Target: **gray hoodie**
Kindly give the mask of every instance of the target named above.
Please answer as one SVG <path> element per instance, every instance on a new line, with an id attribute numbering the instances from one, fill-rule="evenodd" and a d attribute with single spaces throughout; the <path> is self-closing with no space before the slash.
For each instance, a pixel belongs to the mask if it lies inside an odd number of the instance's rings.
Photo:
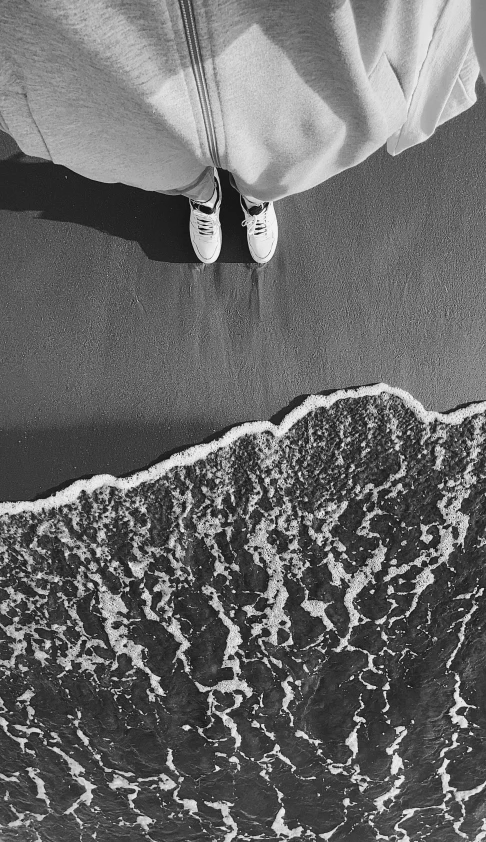
<path id="1" fill-rule="evenodd" d="M 228 0 L 0 0 L 0 127 L 11 135 L 25 154 L 50 160 L 96 181 L 125 183 L 146 190 L 173 190 L 193 182 L 205 166 L 213 165 L 232 172 L 241 191 L 260 200 L 275 200 L 304 191 L 363 161 L 386 142 L 389 154 L 396 155 L 431 136 L 437 127 L 474 104 L 479 67 L 472 45 L 469 2 L 461 0 Z"/>

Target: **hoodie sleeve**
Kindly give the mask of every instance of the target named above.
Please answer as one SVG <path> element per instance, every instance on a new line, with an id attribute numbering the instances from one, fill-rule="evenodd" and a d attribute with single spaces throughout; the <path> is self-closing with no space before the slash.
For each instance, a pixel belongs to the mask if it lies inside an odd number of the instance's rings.
<path id="1" fill-rule="evenodd" d="M 44 159 L 51 160 L 51 156 L 32 114 L 22 80 L 8 51 L 4 48 L 0 48 L 0 129 L 13 137 L 22 151 L 27 155 Z"/>
<path id="2" fill-rule="evenodd" d="M 480 70 L 471 32 L 471 7 L 462 0 L 448 0 L 438 21 L 410 103 L 407 119 L 404 125 L 387 140 L 387 151 L 392 155 L 397 155 L 412 146 L 428 140 L 439 126 L 462 113 L 477 102 L 475 89 Z M 486 7 L 483 0 L 479 0 L 485 35 L 484 44 L 484 65 L 486 70 Z"/>
<path id="3" fill-rule="evenodd" d="M 475 54 L 479 64 L 482 77 L 486 82 L 486 5 L 483 0 L 471 0 L 471 26 L 472 38 Z"/>

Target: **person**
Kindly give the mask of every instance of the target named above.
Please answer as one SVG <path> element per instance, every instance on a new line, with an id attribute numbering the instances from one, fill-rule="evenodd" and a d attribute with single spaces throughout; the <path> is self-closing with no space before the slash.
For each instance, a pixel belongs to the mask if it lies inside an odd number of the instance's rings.
<path id="1" fill-rule="evenodd" d="M 279 236 L 274 202 L 310 189 L 365 160 L 386 143 L 388 154 L 397 155 L 432 136 L 438 127 L 474 105 L 479 67 L 472 40 L 470 5 L 462 0 L 303 0 L 227 0 L 223 3 L 188 0 L 41 0 L 36 3 L 0 0 L 0 127 L 10 134 L 25 154 L 53 161 L 89 178 L 106 183 L 122 183 L 149 191 L 185 196 L 190 202 L 189 230 L 196 256 L 206 264 L 216 261 L 221 247 L 221 187 L 218 170 L 230 172 L 230 184 L 239 192 L 250 253 L 260 264 L 270 261 Z"/>

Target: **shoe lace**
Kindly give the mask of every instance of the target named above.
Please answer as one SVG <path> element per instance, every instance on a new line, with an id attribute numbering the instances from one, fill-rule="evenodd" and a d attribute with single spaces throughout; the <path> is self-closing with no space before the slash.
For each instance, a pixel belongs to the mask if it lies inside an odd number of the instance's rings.
<path id="1" fill-rule="evenodd" d="M 267 226 L 266 213 L 268 208 L 267 204 L 260 213 L 256 215 L 251 215 L 241 223 L 242 227 L 247 226 L 250 235 L 265 235 L 267 232 Z"/>
<path id="2" fill-rule="evenodd" d="M 196 220 L 199 234 L 208 236 L 212 236 L 214 232 L 214 228 L 215 216 L 214 214 L 209 215 L 201 211 L 194 207 L 194 213 Z"/>

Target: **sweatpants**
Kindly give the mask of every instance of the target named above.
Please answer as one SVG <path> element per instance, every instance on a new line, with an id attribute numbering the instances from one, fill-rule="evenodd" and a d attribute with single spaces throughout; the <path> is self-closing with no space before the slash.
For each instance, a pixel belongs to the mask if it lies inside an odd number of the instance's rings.
<path id="1" fill-rule="evenodd" d="M 153 192 L 162 193 L 166 195 L 183 195 L 197 202 L 202 203 L 209 200 L 212 196 L 215 188 L 214 169 L 211 165 L 202 170 L 201 174 L 190 184 L 180 188 L 171 190 L 158 190 Z M 229 176 L 230 185 L 238 192 L 241 192 L 238 188 L 232 173 L 230 171 Z M 256 199 L 250 196 L 245 195 L 246 199 L 255 204 L 261 204 L 262 200 Z"/>

